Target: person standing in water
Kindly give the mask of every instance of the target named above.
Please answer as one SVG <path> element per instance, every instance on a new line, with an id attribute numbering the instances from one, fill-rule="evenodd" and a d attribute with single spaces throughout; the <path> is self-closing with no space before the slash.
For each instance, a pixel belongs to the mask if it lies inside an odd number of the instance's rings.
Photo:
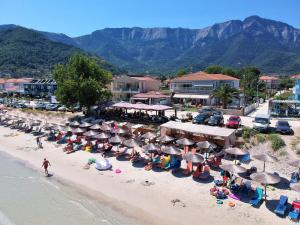
<path id="1" fill-rule="evenodd" d="M 48 176 L 49 175 L 48 170 L 48 166 L 51 166 L 50 162 L 45 158 L 44 159 L 42 166 L 43 168 L 44 166 L 45 174 Z"/>

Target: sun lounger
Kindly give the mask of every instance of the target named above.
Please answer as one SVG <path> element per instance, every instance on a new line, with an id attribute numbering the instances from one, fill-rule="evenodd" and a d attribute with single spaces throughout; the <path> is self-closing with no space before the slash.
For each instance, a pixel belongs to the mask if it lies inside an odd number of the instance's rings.
<path id="1" fill-rule="evenodd" d="M 278 205 L 277 205 L 275 210 L 274 211 L 277 215 L 284 216 L 286 212 L 288 203 L 288 197 L 283 195 L 281 195 L 280 198 Z"/>
<path id="2" fill-rule="evenodd" d="M 249 201 L 249 205 L 250 204 L 253 206 L 259 206 L 259 205 L 263 200 L 263 192 L 264 192 L 262 188 L 257 187 L 255 191 L 254 197 Z"/>
<path id="3" fill-rule="evenodd" d="M 248 154 L 250 153 L 246 154 L 240 157 L 240 162 L 245 163 L 249 163 L 251 159 L 250 158 L 250 154 Z"/>
<path id="4" fill-rule="evenodd" d="M 292 204 L 291 210 L 290 211 L 288 215 L 289 218 L 294 221 L 298 221 L 300 212 L 300 202 L 298 201 L 294 201 Z"/>
<path id="5" fill-rule="evenodd" d="M 297 183 L 299 180 L 299 173 L 295 172 L 294 171 L 291 175 L 290 184 L 295 183 Z"/>
<path id="6" fill-rule="evenodd" d="M 59 144 L 63 144 L 67 143 L 68 137 L 66 134 L 65 136 L 64 136 L 59 140 L 56 142 Z"/>
<path id="7" fill-rule="evenodd" d="M 241 184 L 240 189 L 240 194 L 245 194 L 243 195 L 249 196 L 250 192 L 252 191 L 251 186 L 252 186 L 251 181 L 245 181 Z"/>

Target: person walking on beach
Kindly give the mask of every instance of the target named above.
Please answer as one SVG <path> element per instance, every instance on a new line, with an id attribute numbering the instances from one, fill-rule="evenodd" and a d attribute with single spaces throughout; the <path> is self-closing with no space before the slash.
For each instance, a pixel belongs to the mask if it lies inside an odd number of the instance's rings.
<path id="1" fill-rule="evenodd" d="M 43 168 L 44 166 L 45 174 L 48 176 L 49 175 L 48 170 L 48 166 L 51 166 L 50 162 L 45 158 L 44 159 L 42 166 Z"/>
<path id="2" fill-rule="evenodd" d="M 37 144 L 38 148 L 43 148 L 41 140 L 41 138 L 39 135 L 36 139 Z"/>

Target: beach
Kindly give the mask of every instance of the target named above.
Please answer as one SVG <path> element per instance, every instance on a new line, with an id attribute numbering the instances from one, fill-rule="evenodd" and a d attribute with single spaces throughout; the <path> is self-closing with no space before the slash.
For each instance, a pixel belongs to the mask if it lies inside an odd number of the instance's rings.
<path id="1" fill-rule="evenodd" d="M 62 184 L 66 184 L 79 192 L 89 196 L 107 206 L 127 217 L 137 221 L 137 224 L 155 224 L 159 225 L 170 224 L 219 224 L 221 223 L 226 225 L 235 223 L 242 224 L 293 224 L 286 218 L 279 218 L 271 211 L 273 205 L 264 204 L 258 209 L 254 208 L 248 204 L 230 199 L 221 206 L 216 203 L 216 199 L 209 194 L 209 189 L 214 185 L 195 181 L 192 177 L 187 177 L 177 176 L 165 171 L 145 171 L 143 167 L 133 167 L 131 163 L 127 161 L 118 161 L 113 157 L 109 159 L 113 166 L 113 170 L 100 172 L 92 167 L 88 170 L 83 169 L 89 158 L 93 157 L 97 158 L 97 155 L 82 151 L 76 152 L 72 154 L 65 154 L 62 150 L 63 146 L 58 145 L 54 143 L 43 141 L 44 149 L 37 149 L 35 139 L 31 134 L 26 134 L 4 127 L 0 127 L 0 141 L 1 145 L 0 150 L 7 153 L 20 160 L 25 161 L 27 165 L 40 172 L 40 176 L 44 176 L 41 168 L 42 160 L 46 157 L 51 163 L 50 171 L 53 175 L 50 179 L 61 181 Z M 278 200 L 281 193 L 288 195 L 290 201 L 297 199 L 297 193 L 289 190 L 284 190 L 276 189 L 276 191 L 269 191 L 268 198 Z M 227 204 L 228 201 L 234 201 L 235 207 L 231 208 Z M 214 177 L 220 177 L 218 172 L 212 172 Z M 115 169 L 120 169 L 122 173 L 115 173 Z"/>

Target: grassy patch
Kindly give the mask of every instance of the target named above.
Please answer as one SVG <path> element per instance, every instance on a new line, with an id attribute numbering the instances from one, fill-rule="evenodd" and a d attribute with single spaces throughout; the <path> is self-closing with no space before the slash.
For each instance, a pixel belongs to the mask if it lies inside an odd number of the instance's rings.
<path id="1" fill-rule="evenodd" d="M 258 133 L 256 136 L 258 144 L 259 143 L 265 143 L 267 139 L 266 135 Z"/>
<path id="2" fill-rule="evenodd" d="M 288 154 L 288 152 L 286 151 L 280 151 L 279 155 L 282 156 L 287 156 Z"/>
<path id="3" fill-rule="evenodd" d="M 286 145 L 283 139 L 277 134 L 270 134 L 269 137 L 269 139 L 271 143 L 272 149 L 275 151 L 277 151 Z"/>
<path id="4" fill-rule="evenodd" d="M 244 127 L 242 132 L 242 136 L 245 141 L 245 142 L 249 142 L 250 138 L 255 136 L 258 132 L 254 129 L 246 127 Z"/>

